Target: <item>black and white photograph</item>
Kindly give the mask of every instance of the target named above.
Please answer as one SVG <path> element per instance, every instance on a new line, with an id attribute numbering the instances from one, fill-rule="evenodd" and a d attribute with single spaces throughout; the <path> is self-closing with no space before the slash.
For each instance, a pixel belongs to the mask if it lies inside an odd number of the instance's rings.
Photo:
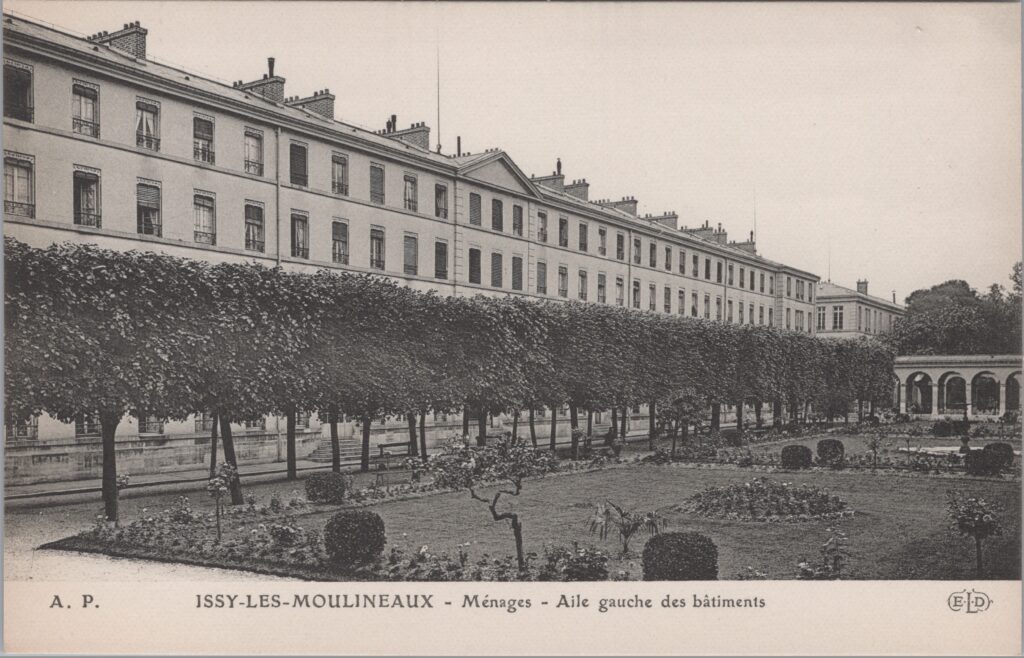
<path id="1" fill-rule="evenodd" d="M 1020 3 L 544 3 L 10 0 L 3 7 L 4 648 L 27 653 L 559 654 L 1021 653 L 1021 18 Z M 805 638 L 788 638 L 782 620 L 800 618 Z"/>

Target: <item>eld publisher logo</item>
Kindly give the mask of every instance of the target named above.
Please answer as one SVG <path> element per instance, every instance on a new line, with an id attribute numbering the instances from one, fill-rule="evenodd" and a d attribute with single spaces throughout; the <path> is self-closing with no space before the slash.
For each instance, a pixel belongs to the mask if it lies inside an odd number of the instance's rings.
<path id="1" fill-rule="evenodd" d="M 969 591 L 965 590 L 953 593 L 949 596 L 948 601 L 949 608 L 955 612 L 964 612 L 970 614 L 983 612 L 989 608 L 992 602 L 987 594 L 973 589 Z"/>

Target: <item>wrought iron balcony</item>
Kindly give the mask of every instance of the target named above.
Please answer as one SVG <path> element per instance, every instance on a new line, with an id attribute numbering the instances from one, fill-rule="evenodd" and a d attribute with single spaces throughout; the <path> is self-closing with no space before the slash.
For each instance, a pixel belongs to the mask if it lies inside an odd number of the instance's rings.
<path id="1" fill-rule="evenodd" d="M 258 176 L 263 176 L 264 166 L 261 161 L 245 160 L 244 165 L 245 172 L 251 174 Z"/>
<path id="2" fill-rule="evenodd" d="M 4 212 L 9 215 L 16 215 L 34 218 L 35 216 L 35 204 L 25 203 L 5 200 L 4 205 Z"/>
<path id="3" fill-rule="evenodd" d="M 309 251 L 308 247 L 292 246 L 292 256 L 298 258 L 309 259 Z"/>
<path id="4" fill-rule="evenodd" d="M 84 135 L 96 138 L 99 138 L 100 134 L 100 123 L 78 118 L 73 118 L 73 132 Z"/>
<path id="5" fill-rule="evenodd" d="M 11 99 L 7 99 L 4 104 L 4 116 L 29 122 L 33 122 L 34 108 L 31 104 L 17 102 Z"/>
<path id="6" fill-rule="evenodd" d="M 332 181 L 332 192 L 335 194 L 343 195 L 347 196 L 349 193 L 349 189 L 348 184 L 340 181 Z"/>
<path id="7" fill-rule="evenodd" d="M 246 236 L 245 249 L 258 252 L 264 252 L 265 242 L 261 240 L 257 240 Z"/>
<path id="8" fill-rule="evenodd" d="M 92 213 L 80 211 L 75 211 L 74 216 L 74 221 L 76 225 L 89 226 L 99 228 L 101 227 L 101 214 L 97 213 Z"/>
<path id="9" fill-rule="evenodd" d="M 146 134 L 141 132 L 137 132 L 136 137 L 136 145 L 139 147 L 155 151 L 160 151 L 160 139 L 152 135 Z"/>
<path id="10" fill-rule="evenodd" d="M 211 164 L 215 164 L 215 153 L 213 149 L 209 147 L 194 146 L 194 160 Z"/>
<path id="11" fill-rule="evenodd" d="M 216 233 L 197 230 L 194 230 L 194 241 L 198 243 L 214 245 L 216 244 Z"/>
<path id="12" fill-rule="evenodd" d="M 382 270 L 386 267 L 383 259 L 370 258 L 370 268 Z"/>

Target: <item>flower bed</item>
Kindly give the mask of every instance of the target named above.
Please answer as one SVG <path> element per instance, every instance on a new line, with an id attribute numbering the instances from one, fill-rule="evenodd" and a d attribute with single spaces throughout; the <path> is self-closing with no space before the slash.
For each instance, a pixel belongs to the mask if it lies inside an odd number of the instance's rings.
<path id="1" fill-rule="evenodd" d="M 727 520 L 743 520 L 763 522 L 798 522 L 839 519 L 854 515 L 846 502 L 824 489 L 803 484 L 798 486 L 760 476 L 746 483 L 720 487 L 706 487 L 677 508 L 681 511 L 686 511 L 703 517 Z"/>

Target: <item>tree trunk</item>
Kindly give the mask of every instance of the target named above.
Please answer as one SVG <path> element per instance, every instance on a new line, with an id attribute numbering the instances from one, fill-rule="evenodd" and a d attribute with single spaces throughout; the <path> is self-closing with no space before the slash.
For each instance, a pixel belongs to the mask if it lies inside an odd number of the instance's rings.
<path id="1" fill-rule="evenodd" d="M 237 475 L 230 488 L 231 500 L 232 505 L 240 505 L 244 503 L 240 483 L 240 478 L 231 429 L 230 421 L 226 415 L 219 415 L 221 430 L 221 438 L 225 461 L 227 463 L 234 467 Z"/>
<path id="2" fill-rule="evenodd" d="M 588 437 L 591 437 L 593 433 L 593 411 L 588 409 L 587 416 L 587 428 L 586 433 Z"/>
<path id="3" fill-rule="evenodd" d="M 624 447 L 626 443 L 627 431 L 627 423 L 628 407 L 624 406 L 623 405 L 622 409 L 620 421 L 620 434 Z"/>
<path id="4" fill-rule="evenodd" d="M 711 420 L 711 432 L 718 432 L 720 428 L 721 404 L 717 402 L 711 404 L 712 415 Z"/>
<path id="5" fill-rule="evenodd" d="M 426 431 L 425 424 L 427 411 L 425 409 L 420 411 L 419 427 L 420 441 L 420 455 L 423 460 L 426 461 L 428 457 L 426 439 Z"/>
<path id="6" fill-rule="evenodd" d="M 755 417 L 755 425 L 757 429 L 762 429 L 763 425 L 763 402 L 760 400 L 756 400 L 754 405 Z"/>
<path id="7" fill-rule="evenodd" d="M 518 439 L 518 424 L 520 413 L 518 409 L 514 410 L 513 420 L 511 438 L 513 443 L 516 443 Z"/>
<path id="8" fill-rule="evenodd" d="M 340 473 L 340 444 L 338 428 L 338 412 L 337 407 L 332 407 L 329 413 L 330 432 L 332 455 L 332 472 L 336 473 Z"/>
<path id="9" fill-rule="evenodd" d="M 677 440 L 676 433 L 674 432 L 672 433 L 671 452 L 671 458 L 675 458 L 677 450 Z"/>
<path id="10" fill-rule="evenodd" d="M 522 526 L 517 514 L 513 514 L 511 520 L 511 524 L 514 536 L 516 548 L 517 561 L 520 571 L 524 570 L 526 566 L 523 547 Z"/>
<path id="11" fill-rule="evenodd" d="M 538 446 L 535 423 L 535 411 L 532 405 L 529 411 L 529 429 L 531 442 L 535 450 Z"/>
<path id="12" fill-rule="evenodd" d="M 370 468 L 370 439 L 371 419 L 370 414 L 362 414 L 362 438 L 360 468 L 360 472 L 369 472 Z"/>
<path id="13" fill-rule="evenodd" d="M 782 407 L 782 403 L 780 398 L 773 399 L 772 408 L 772 418 L 773 426 L 777 429 L 781 428 L 783 424 Z"/>
<path id="14" fill-rule="evenodd" d="M 488 414 L 485 409 L 481 408 L 479 411 L 478 420 L 478 428 L 477 445 L 482 447 L 486 445 L 487 426 Z"/>
<path id="15" fill-rule="evenodd" d="M 416 412 L 411 412 L 407 414 L 407 418 L 409 433 L 409 437 L 408 456 L 418 456 L 417 428 L 416 423 Z"/>
<path id="16" fill-rule="evenodd" d="M 469 406 L 465 404 L 463 408 L 462 423 L 462 436 L 468 439 L 469 435 Z"/>
<path id="17" fill-rule="evenodd" d="M 656 403 L 652 400 L 649 404 L 649 450 L 654 450 L 658 432 L 657 430 L 656 409 Z"/>
<path id="18" fill-rule="evenodd" d="M 571 454 L 573 459 L 577 459 L 579 455 L 578 422 L 578 409 L 575 404 L 569 404 L 570 416 Z"/>
<path id="19" fill-rule="evenodd" d="M 116 412 L 101 412 L 99 418 L 102 441 L 102 496 L 104 503 L 105 513 L 107 521 L 118 522 L 118 498 L 115 437 L 117 426 L 120 420 L 120 414 Z"/>
<path id="20" fill-rule="evenodd" d="M 863 415 L 864 405 L 863 400 L 858 399 L 858 423 L 863 422 Z"/>
<path id="21" fill-rule="evenodd" d="M 296 410 L 293 404 L 289 408 L 286 414 L 286 446 L 287 480 L 297 480 L 297 474 L 296 432 Z"/>
<path id="22" fill-rule="evenodd" d="M 551 419 L 549 443 L 550 443 L 550 450 L 555 452 L 556 448 L 557 417 L 557 408 L 553 403 L 551 406 L 551 412 L 552 416 Z"/>
<path id="23" fill-rule="evenodd" d="M 736 410 L 735 414 L 736 418 L 736 429 L 738 433 L 743 431 L 744 416 L 743 418 L 743 401 L 739 400 L 736 404 Z"/>
<path id="24" fill-rule="evenodd" d="M 578 417 L 578 407 L 574 404 L 569 404 L 570 416 L 570 422 L 571 430 L 576 430 L 579 428 Z"/>
<path id="25" fill-rule="evenodd" d="M 618 433 L 618 414 L 617 409 L 613 406 L 611 410 L 611 438 L 616 438 Z"/>
<path id="26" fill-rule="evenodd" d="M 212 417 L 211 444 L 209 476 L 211 480 L 216 475 L 217 463 L 218 424 L 218 416 L 214 413 Z"/>

